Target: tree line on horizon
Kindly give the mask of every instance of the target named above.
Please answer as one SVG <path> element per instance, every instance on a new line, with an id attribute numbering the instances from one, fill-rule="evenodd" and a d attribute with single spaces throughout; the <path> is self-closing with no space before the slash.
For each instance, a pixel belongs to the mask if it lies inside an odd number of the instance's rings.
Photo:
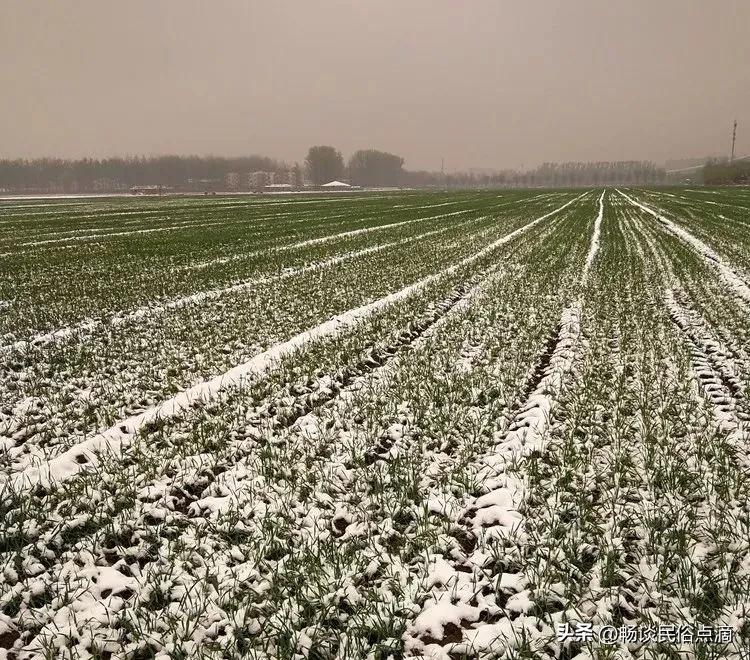
<path id="1" fill-rule="evenodd" d="M 179 190 L 222 189 L 227 174 L 234 172 L 303 172 L 299 164 L 290 165 L 282 161 L 259 155 L 233 158 L 210 156 L 169 156 L 135 156 L 100 159 L 85 158 L 76 160 L 52 158 L 0 160 L 0 191 L 15 192 L 89 192 L 121 192 L 140 185 L 157 185 Z M 342 153 L 330 145 L 317 145 L 310 148 L 304 162 L 304 171 L 310 184 L 316 187 L 337 179 L 365 187 L 558 187 L 621 184 L 656 184 L 664 182 L 666 175 L 663 169 L 648 161 L 587 162 L 545 163 L 533 170 L 522 172 L 511 170 L 484 173 L 472 172 L 456 172 L 412 171 L 404 169 L 404 159 L 398 155 L 374 149 L 357 150 L 345 163 Z"/>
<path id="2" fill-rule="evenodd" d="M 750 158 L 744 158 L 731 161 L 727 160 L 711 159 L 707 161 L 703 168 L 703 182 L 707 185 L 746 185 L 750 184 Z"/>
<path id="3" fill-rule="evenodd" d="M 54 187 L 69 191 L 75 188 L 84 191 L 113 188 L 128 189 L 133 186 L 152 184 L 181 189 L 188 182 L 199 184 L 223 180 L 227 172 L 238 171 L 280 171 L 286 166 L 280 161 L 262 156 L 252 156 L 233 158 L 206 156 L 168 156 L 135 156 L 100 159 L 85 158 L 76 160 L 53 158 L 0 160 L 0 189 L 37 189 Z"/>
<path id="4" fill-rule="evenodd" d="M 583 162 L 545 163 L 533 170 L 526 172 L 511 170 L 484 174 L 475 172 L 446 174 L 426 171 L 409 171 L 403 169 L 404 159 L 396 155 L 371 149 L 356 151 L 345 166 L 341 152 L 330 146 L 311 147 L 305 162 L 312 181 L 316 185 L 347 176 L 353 184 L 367 186 L 412 186 L 416 187 L 439 186 L 479 186 L 494 187 L 515 185 L 520 186 L 547 186 L 554 187 L 640 183 L 658 184 L 666 180 L 666 171 L 649 161 Z"/>

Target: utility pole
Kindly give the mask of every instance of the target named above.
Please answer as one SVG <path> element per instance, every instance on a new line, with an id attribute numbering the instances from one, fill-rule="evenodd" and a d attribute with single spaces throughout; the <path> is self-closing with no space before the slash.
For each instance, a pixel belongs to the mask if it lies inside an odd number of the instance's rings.
<path id="1" fill-rule="evenodd" d="M 737 130 L 737 120 L 735 120 L 733 126 L 732 143 L 731 154 L 730 163 L 733 162 L 735 154 L 736 128 Z"/>

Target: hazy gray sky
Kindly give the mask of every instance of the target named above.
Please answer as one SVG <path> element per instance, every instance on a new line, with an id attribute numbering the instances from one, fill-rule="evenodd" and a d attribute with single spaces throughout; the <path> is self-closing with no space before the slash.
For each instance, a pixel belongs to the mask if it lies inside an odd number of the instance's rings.
<path id="1" fill-rule="evenodd" d="M 186 153 L 233 155 L 256 153 L 300 161 L 310 144 L 333 144 L 347 156 L 358 148 L 374 147 L 402 154 L 409 168 L 439 169 L 442 155 L 449 170 L 473 167 L 529 167 L 544 161 L 672 158 L 729 153 L 731 120 L 739 119 L 738 153 L 750 153 L 750 0 L 564 0 L 540 2 L 489 0 L 299 0 L 293 3 L 280 0 L 0 0 L 0 157 Z"/>

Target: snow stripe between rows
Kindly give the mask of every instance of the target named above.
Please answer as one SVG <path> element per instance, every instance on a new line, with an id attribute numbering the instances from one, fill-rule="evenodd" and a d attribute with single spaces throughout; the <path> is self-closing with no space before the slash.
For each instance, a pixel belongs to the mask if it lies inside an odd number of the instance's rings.
<path id="1" fill-rule="evenodd" d="M 586 260 L 581 277 L 581 281 L 584 282 L 587 278 L 588 274 L 600 245 L 600 237 L 601 223 L 603 218 L 604 206 L 603 202 L 606 190 L 601 195 L 598 202 L 599 206 L 599 211 L 594 226 L 592 238 Z"/>

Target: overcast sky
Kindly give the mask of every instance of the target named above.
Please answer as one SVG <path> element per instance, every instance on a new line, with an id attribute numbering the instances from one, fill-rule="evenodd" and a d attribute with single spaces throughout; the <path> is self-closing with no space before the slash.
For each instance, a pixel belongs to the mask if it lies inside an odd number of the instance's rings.
<path id="1" fill-rule="evenodd" d="M 750 0 L 564 0 L 540 2 L 491 0 L 295 0 L 0 0 L 0 157 L 189 153 L 227 155 L 258 153 L 292 161 L 302 159 L 311 144 L 333 144 L 348 157 L 355 149 L 373 147 L 402 154 L 408 168 L 439 169 L 442 156 L 448 171 L 473 167 L 531 167 L 544 161 L 641 159 L 653 160 L 729 153 L 732 120 L 739 119 L 738 153 L 750 153 Z"/>

